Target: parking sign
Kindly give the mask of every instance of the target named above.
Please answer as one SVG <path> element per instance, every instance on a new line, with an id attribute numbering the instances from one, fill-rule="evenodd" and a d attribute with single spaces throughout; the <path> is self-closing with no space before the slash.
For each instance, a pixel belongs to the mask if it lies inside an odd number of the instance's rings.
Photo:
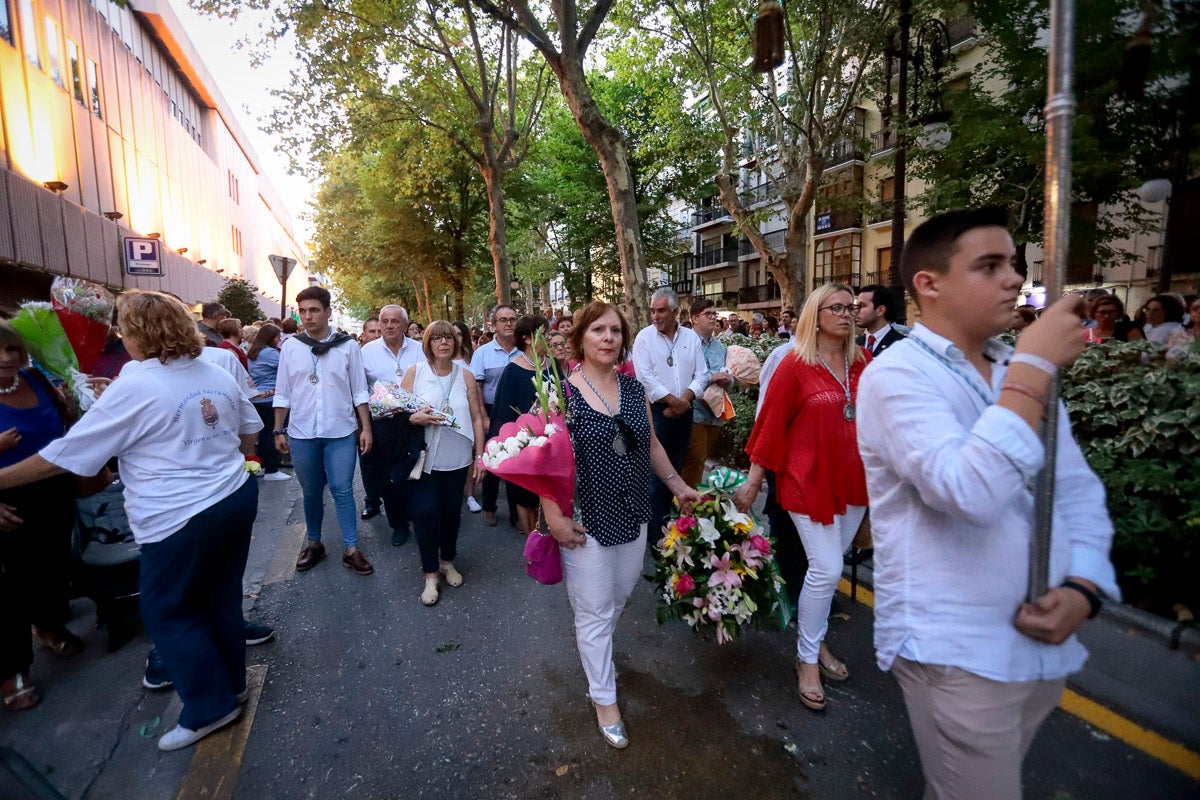
<path id="1" fill-rule="evenodd" d="M 160 241 L 150 238 L 126 237 L 124 241 L 126 268 L 126 274 L 131 275 L 152 276 L 161 277 L 163 273 L 160 257 Z"/>

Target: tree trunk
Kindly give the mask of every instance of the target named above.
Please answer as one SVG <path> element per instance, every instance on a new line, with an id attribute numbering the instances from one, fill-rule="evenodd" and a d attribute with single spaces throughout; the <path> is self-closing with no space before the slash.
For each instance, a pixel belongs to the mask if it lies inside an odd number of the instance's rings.
<path id="1" fill-rule="evenodd" d="M 486 186 L 489 208 L 489 233 L 488 240 L 493 262 L 496 285 L 494 293 L 498 304 L 511 304 L 510 267 L 507 251 L 506 230 L 506 217 L 503 186 L 503 172 L 494 162 L 495 155 L 489 143 L 485 141 L 483 157 L 478 166 Z"/>
<path id="2" fill-rule="evenodd" d="M 621 131 L 608 122 L 600 112 L 590 92 L 581 64 L 572 59 L 561 58 L 550 62 L 572 114 L 582 134 L 598 156 L 609 194 L 624 289 L 624 304 L 634 329 L 638 330 L 650 324 L 648 282 L 632 173 L 627 156 L 626 142 Z"/>
<path id="3" fill-rule="evenodd" d="M 426 324 L 427 324 L 433 321 L 432 307 L 430 301 L 429 294 L 428 279 L 425 277 L 422 278 L 424 293 L 425 310 Z"/>

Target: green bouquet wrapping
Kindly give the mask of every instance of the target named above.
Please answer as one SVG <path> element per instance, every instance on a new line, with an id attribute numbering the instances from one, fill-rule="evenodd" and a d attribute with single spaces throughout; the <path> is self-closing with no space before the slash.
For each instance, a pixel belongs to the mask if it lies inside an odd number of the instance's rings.
<path id="1" fill-rule="evenodd" d="M 22 336 L 28 352 L 42 367 L 65 382 L 70 382 L 73 374 L 79 372 L 79 363 L 58 316 L 51 303 L 30 301 L 22 304 L 19 313 L 9 322 Z"/>

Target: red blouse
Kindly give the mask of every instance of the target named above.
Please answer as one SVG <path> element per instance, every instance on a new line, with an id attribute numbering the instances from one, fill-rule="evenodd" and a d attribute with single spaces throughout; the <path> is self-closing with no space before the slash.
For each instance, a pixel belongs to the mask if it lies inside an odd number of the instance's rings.
<path id="1" fill-rule="evenodd" d="M 243 368 L 248 369 L 248 360 L 246 355 L 241 348 L 227 340 L 223 340 L 218 346 L 221 348 L 226 349 L 234 353 L 243 367 Z"/>
<path id="2" fill-rule="evenodd" d="M 777 500 L 783 509 L 805 515 L 820 524 L 832 524 L 836 515 L 845 514 L 848 505 L 866 506 L 868 502 L 864 470 L 857 444 L 855 423 L 844 418 L 845 393 L 834 377 L 820 364 L 808 364 L 789 354 L 780 364 L 770 381 L 761 411 L 745 449 L 751 461 L 776 474 Z M 851 397 L 856 400 L 859 377 L 872 356 L 864 351 L 867 360 L 852 362 L 850 366 Z"/>

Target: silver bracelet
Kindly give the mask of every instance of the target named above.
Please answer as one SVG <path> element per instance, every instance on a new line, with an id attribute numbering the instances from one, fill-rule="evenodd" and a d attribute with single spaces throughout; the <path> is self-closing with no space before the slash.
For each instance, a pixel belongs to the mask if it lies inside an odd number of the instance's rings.
<path id="1" fill-rule="evenodd" d="M 1056 366 L 1049 360 L 1041 356 L 1030 353 L 1021 352 L 1013 355 L 1009 360 L 1010 364 L 1024 363 L 1040 370 L 1053 377 L 1057 374 L 1058 370 Z"/>

